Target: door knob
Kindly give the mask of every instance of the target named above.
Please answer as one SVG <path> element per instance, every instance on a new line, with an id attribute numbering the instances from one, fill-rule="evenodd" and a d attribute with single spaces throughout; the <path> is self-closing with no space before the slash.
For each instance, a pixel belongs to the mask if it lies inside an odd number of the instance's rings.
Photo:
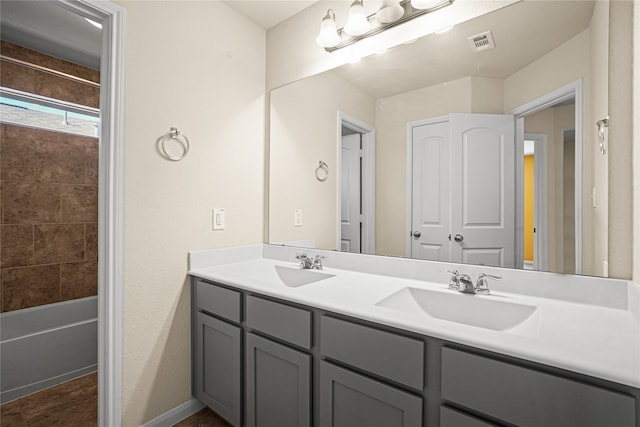
<path id="1" fill-rule="evenodd" d="M 454 236 L 454 240 L 457 242 L 461 242 L 465 239 L 464 238 L 462 235 L 458 234 L 457 234 Z"/>
<path id="2" fill-rule="evenodd" d="M 414 230 L 413 235 L 415 238 L 419 238 L 421 236 L 421 232 L 419 231 L 415 231 Z"/>

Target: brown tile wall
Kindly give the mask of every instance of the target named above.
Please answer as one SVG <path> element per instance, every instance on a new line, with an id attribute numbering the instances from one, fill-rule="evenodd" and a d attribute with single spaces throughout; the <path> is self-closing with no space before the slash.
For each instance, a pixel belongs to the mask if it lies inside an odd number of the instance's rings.
<path id="1" fill-rule="evenodd" d="M 56 58 L 4 41 L 0 41 L 0 50 L 3 56 L 0 67 L 0 78 L 3 86 L 60 100 L 97 108 L 99 104 L 99 71 L 75 64 Z M 42 69 L 43 68 L 57 71 L 61 74 L 53 74 Z M 32 66 L 25 66 L 25 64 L 32 64 Z M 80 78 L 75 80 L 74 76 Z"/>
<path id="2" fill-rule="evenodd" d="M 7 124 L 0 124 L 0 311 L 4 312 L 83 297 L 97 295 L 98 175 L 98 139 L 94 138 Z"/>

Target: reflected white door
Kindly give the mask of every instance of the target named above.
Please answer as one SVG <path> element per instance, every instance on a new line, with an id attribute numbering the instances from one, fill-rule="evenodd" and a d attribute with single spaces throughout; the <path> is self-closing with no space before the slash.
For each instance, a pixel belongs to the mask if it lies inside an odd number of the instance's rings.
<path id="1" fill-rule="evenodd" d="M 449 122 L 438 123 L 413 127 L 412 134 L 412 230 L 411 258 L 448 262 L 450 258 L 449 240 L 450 218 L 449 201 L 450 194 L 449 181 Z"/>
<path id="2" fill-rule="evenodd" d="M 341 223 L 341 228 L 340 251 L 347 252 L 361 253 L 361 153 L 361 134 L 347 135 L 342 137 L 340 174 L 341 174 L 340 184 L 341 188 L 340 194 L 341 202 L 341 209 L 340 213 Z"/>
<path id="3" fill-rule="evenodd" d="M 452 203 L 451 227 L 452 241 L 452 261 L 480 265 L 511 267 L 515 265 L 514 194 L 515 190 L 514 153 L 514 117 L 509 115 L 471 114 L 450 114 L 452 168 L 451 173 Z"/>

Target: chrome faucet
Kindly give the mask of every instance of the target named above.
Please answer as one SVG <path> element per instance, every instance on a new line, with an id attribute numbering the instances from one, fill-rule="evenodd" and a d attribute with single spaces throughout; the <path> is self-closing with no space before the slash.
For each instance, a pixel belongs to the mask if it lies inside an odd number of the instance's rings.
<path id="1" fill-rule="evenodd" d="M 502 276 L 489 275 L 482 272 L 477 279 L 477 283 L 475 289 L 475 293 L 488 295 L 490 292 L 488 285 L 488 280 L 490 279 L 497 280 L 501 280 Z"/>
<path id="2" fill-rule="evenodd" d="M 300 263 L 300 268 L 305 269 L 312 269 L 323 270 L 322 259 L 327 258 L 317 255 L 314 257 L 310 257 L 304 253 L 302 254 L 297 254 L 295 259 L 298 259 Z"/>
<path id="3" fill-rule="evenodd" d="M 500 280 L 502 277 L 481 273 L 479 276 L 475 287 L 472 280 L 469 275 L 460 273 L 456 270 L 448 270 L 448 272 L 452 274 L 448 288 L 462 293 L 471 294 L 482 294 L 486 295 L 490 294 L 488 283 L 488 279 Z"/>

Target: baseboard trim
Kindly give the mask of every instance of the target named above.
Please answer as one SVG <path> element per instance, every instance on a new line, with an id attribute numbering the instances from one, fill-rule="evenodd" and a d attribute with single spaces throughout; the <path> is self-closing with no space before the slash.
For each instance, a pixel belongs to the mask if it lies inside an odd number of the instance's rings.
<path id="1" fill-rule="evenodd" d="M 141 427 L 170 427 L 196 413 L 206 406 L 203 403 L 194 398 L 186 402 L 143 424 Z"/>

